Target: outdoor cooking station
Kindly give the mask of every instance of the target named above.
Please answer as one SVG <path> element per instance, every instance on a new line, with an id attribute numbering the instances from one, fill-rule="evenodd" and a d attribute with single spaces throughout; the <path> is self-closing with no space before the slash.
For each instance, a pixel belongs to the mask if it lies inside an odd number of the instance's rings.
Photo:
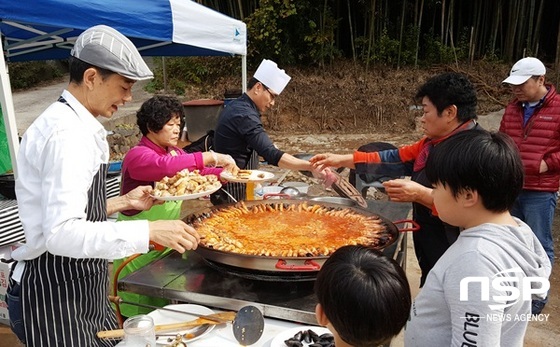
<path id="1" fill-rule="evenodd" d="M 207 262 L 201 255 L 194 251 L 189 251 L 182 255 L 175 252 L 119 280 L 119 290 L 168 299 L 177 302 L 184 302 L 198 304 L 225 310 L 237 310 L 247 305 L 255 305 L 267 317 L 316 325 L 315 312 L 316 299 L 313 290 L 314 280 L 279 276 L 277 281 L 256 279 L 247 274 L 235 275 Z M 388 201 L 369 200 L 367 209 L 392 221 L 402 220 L 409 218 L 411 207 L 410 203 L 399 203 Z M 384 253 L 394 259 L 404 268 L 406 264 L 406 254 L 407 242 L 406 233 L 400 233 L 396 242 L 385 249 Z"/>

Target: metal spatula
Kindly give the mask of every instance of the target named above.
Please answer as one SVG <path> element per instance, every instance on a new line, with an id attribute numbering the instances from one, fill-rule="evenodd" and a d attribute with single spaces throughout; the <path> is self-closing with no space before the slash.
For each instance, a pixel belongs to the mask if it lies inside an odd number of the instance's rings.
<path id="1" fill-rule="evenodd" d="M 245 306 L 237 312 L 236 316 L 233 322 L 233 334 L 237 341 L 242 345 L 246 346 L 251 345 L 257 342 L 263 334 L 264 326 L 264 319 L 260 310 L 254 306 Z"/>

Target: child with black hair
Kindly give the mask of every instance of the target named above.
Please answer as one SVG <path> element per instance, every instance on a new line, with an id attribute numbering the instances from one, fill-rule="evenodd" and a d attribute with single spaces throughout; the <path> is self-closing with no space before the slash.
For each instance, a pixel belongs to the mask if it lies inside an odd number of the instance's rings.
<path id="1" fill-rule="evenodd" d="M 381 252 L 365 246 L 343 246 L 329 257 L 318 274 L 315 286 L 315 291 L 318 298 L 318 303 L 316 307 L 316 316 L 320 325 L 325 326 L 333 333 L 336 347 L 368 347 L 378 346 L 387 342 L 401 331 L 408 318 L 411 305 L 411 296 L 408 282 L 404 271 L 394 260 L 384 256 Z"/>
<path id="2" fill-rule="evenodd" d="M 410 321 L 407 325 L 405 335 L 405 346 L 522 346 L 524 336 L 531 313 L 531 295 L 546 294 L 551 267 L 550 262 L 543 248 L 528 226 L 509 212 L 523 185 L 523 165 L 514 143 L 506 134 L 475 130 L 462 132 L 444 141 L 433 149 L 426 165 L 426 174 L 433 187 L 432 195 L 439 217 L 445 222 L 463 229 L 457 240 L 444 254 L 429 273 L 425 284 L 413 303 Z"/>

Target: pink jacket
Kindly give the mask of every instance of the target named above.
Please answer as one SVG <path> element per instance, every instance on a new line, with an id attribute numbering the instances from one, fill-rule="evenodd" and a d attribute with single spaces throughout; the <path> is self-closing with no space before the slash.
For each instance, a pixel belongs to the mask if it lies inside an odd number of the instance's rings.
<path id="1" fill-rule="evenodd" d="M 523 123 L 523 108 L 520 102 L 516 99 L 509 103 L 502 118 L 499 130 L 509 135 L 515 142 L 520 152 L 524 167 L 525 177 L 523 189 L 538 191 L 558 191 L 560 179 L 560 96 L 553 85 L 547 85 L 549 91 L 544 100 L 542 105 L 536 109 L 534 113 L 528 121 L 524 128 Z M 541 159 L 545 161 L 548 167 L 548 171 L 544 173 L 539 173 Z"/>
<path id="2" fill-rule="evenodd" d="M 186 168 L 190 170 L 198 169 L 202 175 L 213 174 L 219 176 L 223 168 L 208 168 L 204 166 L 201 152 L 191 153 L 187 153 L 180 148 L 176 147 L 171 147 L 166 150 L 155 144 L 146 137 L 142 137 L 138 145 L 130 149 L 125 156 L 122 164 L 121 175 L 121 194 L 125 194 L 140 185 L 154 185 L 154 181 L 158 181 L 166 176 L 170 177 L 174 175 L 178 172 Z"/>

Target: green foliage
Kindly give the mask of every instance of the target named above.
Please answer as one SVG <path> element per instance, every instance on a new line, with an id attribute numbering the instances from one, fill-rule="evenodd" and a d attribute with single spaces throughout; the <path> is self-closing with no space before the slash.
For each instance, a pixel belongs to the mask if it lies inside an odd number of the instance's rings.
<path id="1" fill-rule="evenodd" d="M 423 35 L 422 45 L 421 46 L 423 53 L 423 62 L 426 64 L 446 64 L 455 62 L 455 54 L 453 48 L 445 45 L 440 42 L 440 38 L 435 36 L 432 32 L 427 34 Z"/>
<path id="2" fill-rule="evenodd" d="M 337 25 L 337 21 L 332 16 L 330 11 L 321 15 L 321 18 L 324 23 L 323 28 L 318 27 L 317 23 L 313 20 L 308 20 L 307 34 L 303 36 L 305 43 L 304 50 L 300 56 L 302 58 L 306 58 L 313 64 L 323 65 L 326 60 L 330 62 L 334 59 L 341 56 L 342 52 L 335 48 L 335 33 Z"/>
<path id="3" fill-rule="evenodd" d="M 23 89 L 33 87 L 40 83 L 47 82 L 62 76 L 64 72 L 60 64 L 58 64 L 52 61 L 32 61 L 30 62 L 8 62 L 8 68 L 10 76 L 10 83 L 13 90 Z"/>
<path id="4" fill-rule="evenodd" d="M 166 57 L 165 59 L 159 58 L 154 59 L 154 79 L 148 83 L 146 90 L 150 92 L 155 92 L 164 89 L 163 62 L 165 62 L 165 67 L 167 78 L 167 89 L 178 95 L 185 95 L 185 89 L 190 85 L 194 85 L 201 86 L 219 78 L 225 76 L 239 76 L 241 67 L 239 61 L 228 57 Z"/>
<path id="5" fill-rule="evenodd" d="M 289 0 L 261 0 L 258 7 L 246 20 L 249 44 L 248 47 L 248 55 L 256 61 L 260 61 L 263 58 L 271 59 L 281 64 L 286 62 L 287 55 L 285 42 L 289 40 L 284 30 L 286 22 L 289 18 L 297 13 L 296 4 Z"/>
<path id="6" fill-rule="evenodd" d="M 275 60 L 280 65 L 302 64 L 321 65 L 326 61 L 331 61 L 335 58 L 341 56 L 341 52 L 335 47 L 335 33 L 338 23 L 329 6 L 324 7 L 323 1 L 264 0 L 260 0 L 258 8 L 246 19 L 248 31 L 248 55 L 252 64 L 256 65 L 264 58 Z"/>

